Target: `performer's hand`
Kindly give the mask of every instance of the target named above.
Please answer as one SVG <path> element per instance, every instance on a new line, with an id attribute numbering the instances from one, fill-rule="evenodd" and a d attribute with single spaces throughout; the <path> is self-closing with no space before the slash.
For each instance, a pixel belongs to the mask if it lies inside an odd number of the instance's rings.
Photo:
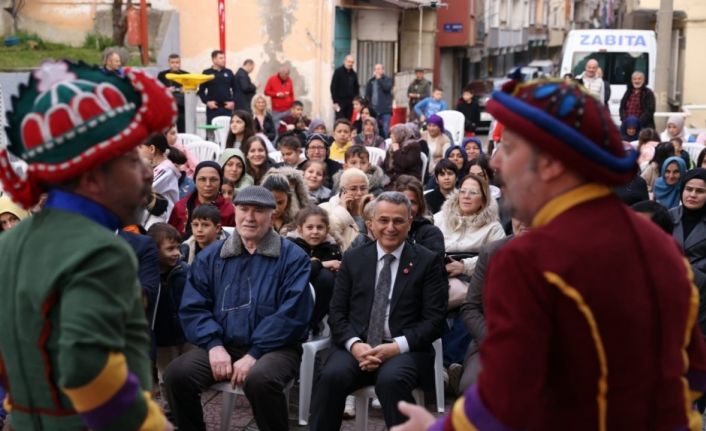
<path id="1" fill-rule="evenodd" d="M 237 361 L 233 363 L 233 374 L 231 379 L 231 383 L 234 389 L 238 385 L 242 385 L 248 376 L 251 369 L 255 364 L 257 360 L 249 354 L 247 354 Z"/>
<path id="2" fill-rule="evenodd" d="M 229 379 L 232 373 L 231 357 L 223 346 L 217 346 L 209 349 L 209 361 L 213 375 L 215 381 L 219 381 Z"/>
<path id="3" fill-rule="evenodd" d="M 208 109 L 217 109 L 217 103 L 214 101 L 208 101 L 206 104 Z"/>
<path id="4" fill-rule="evenodd" d="M 449 257 L 450 262 L 446 264 L 446 268 L 447 272 L 450 277 L 455 277 L 462 274 L 465 268 L 463 262 L 454 260 L 453 258 Z"/>
<path id="5" fill-rule="evenodd" d="M 427 411 L 424 407 L 402 401 L 398 402 L 398 410 L 410 419 L 408 421 L 400 425 L 395 426 L 389 431 L 426 431 L 436 420 L 432 414 Z"/>
<path id="6" fill-rule="evenodd" d="M 229 110 L 233 110 L 234 108 L 234 102 L 230 101 L 225 103 L 225 108 Z"/>

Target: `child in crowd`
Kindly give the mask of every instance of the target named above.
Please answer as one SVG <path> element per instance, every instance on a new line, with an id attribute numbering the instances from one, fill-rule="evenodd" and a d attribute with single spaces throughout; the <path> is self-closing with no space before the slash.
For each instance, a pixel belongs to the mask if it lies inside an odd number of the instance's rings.
<path id="1" fill-rule="evenodd" d="M 236 183 L 230 180 L 224 178 L 223 182 L 221 186 L 221 194 L 226 201 L 232 202 L 234 198 L 237 191 Z"/>
<path id="2" fill-rule="evenodd" d="M 464 124 L 464 136 L 469 137 L 475 135 L 476 129 L 480 123 L 480 107 L 478 101 L 474 96 L 470 87 L 467 87 L 463 89 L 461 98 L 458 99 L 456 106 L 456 110 L 462 113 L 465 119 Z"/>
<path id="3" fill-rule="evenodd" d="M 307 160 L 302 166 L 305 182 L 310 196 L 315 202 L 317 204 L 325 202 L 331 197 L 332 191 L 324 185 L 326 166 L 324 162 L 316 160 Z"/>
<path id="4" fill-rule="evenodd" d="M 310 255 L 311 267 L 310 283 L 314 288 L 316 298 L 311 321 L 312 332 L 316 335 L 321 331 L 321 321 L 328 312 L 329 304 L 333 291 L 336 273 L 340 267 L 342 256 L 340 243 L 331 236 L 329 226 L 329 218 L 326 211 L 316 206 L 309 206 L 300 211 L 296 220 L 296 230 L 289 233 L 286 237 Z"/>
<path id="5" fill-rule="evenodd" d="M 0 196 L 0 232 L 7 231 L 14 227 L 26 218 L 30 216 L 30 212 L 15 204 L 8 195 Z"/>
<path id="6" fill-rule="evenodd" d="M 163 384 L 163 374 L 169 363 L 194 346 L 187 344 L 178 313 L 189 267 L 185 262 L 181 261 L 179 232 L 172 226 L 166 223 L 154 223 L 146 233 L 155 241 L 158 249 L 160 280 L 157 296 L 157 304 L 151 317 L 156 346 L 156 364 L 160 386 Z"/>
<path id="7" fill-rule="evenodd" d="M 247 169 L 247 162 L 244 155 L 240 149 L 232 148 L 227 148 L 219 157 L 218 162 L 221 166 L 223 170 L 223 178 L 233 183 L 236 191 L 254 184 L 254 180 L 250 175 L 246 173 Z"/>
<path id="8" fill-rule="evenodd" d="M 353 241 L 350 246 L 351 249 L 375 241 L 376 239 L 371 228 L 372 224 L 373 212 L 374 206 L 373 201 L 369 201 L 364 207 L 363 212 L 363 220 L 365 229 L 361 229 L 360 233 L 358 235 Z"/>
<path id="9" fill-rule="evenodd" d="M 186 162 L 180 166 L 180 170 L 186 174 L 186 177 L 190 178 L 193 176 L 195 167 L 198 163 L 198 160 L 185 146 L 178 142 L 178 134 L 176 124 L 165 132 L 165 136 L 170 147 L 173 147 L 180 151 L 184 154 L 186 158 Z"/>
<path id="10" fill-rule="evenodd" d="M 627 143 L 630 143 L 638 140 L 641 127 L 640 121 L 637 117 L 633 116 L 628 116 L 621 124 L 620 131 L 622 140 Z"/>
<path id="11" fill-rule="evenodd" d="M 330 149 L 329 157 L 330 159 L 340 163 L 344 161 L 344 157 L 346 150 L 352 146 L 351 137 L 352 124 L 346 119 L 338 119 L 334 124 L 333 135 L 334 141 Z"/>
<path id="12" fill-rule="evenodd" d="M 425 98 L 418 102 L 414 107 L 414 109 L 420 121 L 421 122 L 425 122 L 427 118 L 449 108 L 443 98 L 443 90 L 439 87 L 435 87 L 431 96 Z"/>
<path id="13" fill-rule="evenodd" d="M 299 100 L 294 101 L 290 110 L 290 114 L 282 118 L 278 126 L 278 135 L 282 136 L 287 134 L 300 136 L 300 140 L 305 140 L 305 133 L 311 121 L 304 115 L 304 104 Z"/>
<path id="14" fill-rule="evenodd" d="M 218 240 L 223 240 L 228 236 L 221 226 L 221 218 L 219 209 L 215 206 L 211 204 L 203 204 L 194 209 L 191 224 L 192 235 L 185 241 L 181 244 L 181 252 L 182 258 L 186 263 L 191 264 L 198 253 L 209 245 Z"/>
<path id="15" fill-rule="evenodd" d="M 684 161 L 687 167 L 687 169 L 691 169 L 692 164 L 689 153 L 683 149 L 683 142 L 682 138 L 676 137 L 670 140 L 674 148 L 675 155 L 681 157 Z"/>
<path id="16" fill-rule="evenodd" d="M 442 159 L 434 169 L 434 177 L 436 180 L 436 187 L 430 192 L 425 194 L 425 198 L 428 208 L 432 214 L 439 212 L 448 195 L 456 188 L 459 174 L 455 164 L 448 160 Z"/>
<path id="17" fill-rule="evenodd" d="M 180 200 L 179 185 L 179 180 L 182 174 L 175 164 L 183 164 L 187 161 L 185 155 L 175 148 L 169 146 L 166 136 L 159 134 L 155 134 L 138 147 L 139 154 L 153 169 L 152 190 L 167 199 L 168 206 L 164 215 L 165 220 L 168 220 L 174 205 Z"/>
<path id="18" fill-rule="evenodd" d="M 346 150 L 344 157 L 344 161 L 343 170 L 335 174 L 333 178 L 333 182 L 334 186 L 332 191 L 334 194 L 338 192 L 339 188 L 340 177 L 344 171 L 350 168 L 356 168 L 361 170 L 367 175 L 369 183 L 369 192 L 376 196 L 383 192 L 385 186 L 389 183 L 389 179 L 380 167 L 369 162 L 369 154 L 365 146 L 353 145 Z"/>
<path id="19" fill-rule="evenodd" d="M 368 105 L 365 99 L 359 96 L 354 96 L 352 104 L 352 114 L 350 120 L 351 123 L 357 131 L 357 133 L 361 133 L 362 129 L 362 119 L 361 117 L 363 108 Z"/>
<path id="20" fill-rule="evenodd" d="M 289 167 L 296 168 L 301 162 L 302 145 L 300 140 L 294 136 L 284 136 L 278 141 L 278 146 L 282 156 L 282 162 L 284 166 Z"/>

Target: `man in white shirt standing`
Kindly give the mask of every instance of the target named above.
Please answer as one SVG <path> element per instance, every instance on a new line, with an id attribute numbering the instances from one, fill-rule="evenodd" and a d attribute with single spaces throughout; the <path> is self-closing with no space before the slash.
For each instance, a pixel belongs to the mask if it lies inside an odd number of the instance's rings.
<path id="1" fill-rule="evenodd" d="M 591 59 L 586 63 L 584 73 L 579 78 L 588 91 L 604 104 L 605 101 L 605 85 L 603 79 L 598 74 L 599 65 L 598 61 L 594 59 Z"/>
<path id="2" fill-rule="evenodd" d="M 340 430 L 346 396 L 358 389 L 373 385 L 381 404 L 387 428 L 404 422 L 405 418 L 396 407 L 401 400 L 413 403 L 412 390 L 418 387 L 430 386 L 433 382 L 433 341 L 442 335 L 448 299 L 448 285 L 441 256 L 426 249 L 405 241 L 411 225 L 411 204 L 404 194 L 397 192 L 386 192 L 375 198 L 371 228 L 377 241 L 350 250 L 344 256 L 337 277 L 329 312 L 329 319 L 333 340 L 337 348 L 329 357 L 321 372 L 312 401 L 311 431 Z"/>

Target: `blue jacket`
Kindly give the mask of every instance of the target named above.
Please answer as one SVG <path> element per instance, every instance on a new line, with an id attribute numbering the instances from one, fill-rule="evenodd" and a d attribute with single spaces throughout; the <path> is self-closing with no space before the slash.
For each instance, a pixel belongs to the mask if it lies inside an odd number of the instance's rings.
<path id="1" fill-rule="evenodd" d="M 414 109 L 418 116 L 424 115 L 427 118 L 442 111 L 447 110 L 448 106 L 444 100 L 436 101 L 431 96 L 425 98 L 419 102 L 415 105 Z"/>
<path id="2" fill-rule="evenodd" d="M 257 359 L 268 352 L 304 341 L 307 337 L 314 301 L 309 284 L 310 270 L 309 257 L 299 247 L 270 230 L 252 256 L 243 246 L 237 231 L 225 241 L 217 241 L 200 252 L 194 261 L 188 275 L 179 314 L 188 341 L 207 350 L 219 345 L 249 346 L 249 354 Z"/>

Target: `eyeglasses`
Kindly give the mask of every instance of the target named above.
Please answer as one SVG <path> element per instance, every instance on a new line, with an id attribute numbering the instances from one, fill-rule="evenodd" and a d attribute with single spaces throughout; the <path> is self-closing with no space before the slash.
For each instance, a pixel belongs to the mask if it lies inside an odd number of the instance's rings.
<path id="1" fill-rule="evenodd" d="M 483 194 L 479 191 L 472 190 L 466 189 L 460 189 L 459 191 L 459 195 L 468 197 L 479 196 Z"/>
<path id="2" fill-rule="evenodd" d="M 347 187 L 343 189 L 343 191 L 358 192 L 365 192 L 368 190 L 368 186 L 350 186 L 352 187 Z"/>

